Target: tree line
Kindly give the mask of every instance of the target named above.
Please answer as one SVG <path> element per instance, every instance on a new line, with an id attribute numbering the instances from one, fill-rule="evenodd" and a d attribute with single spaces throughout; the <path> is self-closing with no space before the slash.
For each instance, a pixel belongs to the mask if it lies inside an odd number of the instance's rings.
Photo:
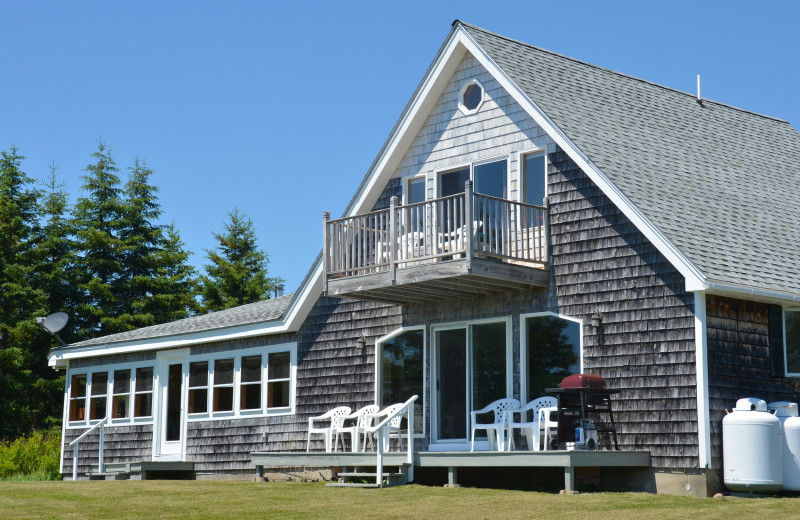
<path id="1" fill-rule="evenodd" d="M 101 141 L 83 172 L 81 194 L 72 205 L 64 185 L 59 183 L 56 165 L 51 166 L 48 178 L 39 184 L 23 171 L 23 156 L 15 145 L 0 153 L 0 441 L 61 422 L 63 375 L 48 367 L 46 357 L 56 340 L 36 324 L 36 317 L 64 311 L 70 319 L 59 335 L 67 344 L 176 320 L 269 298 L 272 287 L 283 280 L 268 275 L 269 256 L 258 247 L 255 228 L 251 220 L 236 208 L 229 213 L 222 232 L 212 233 L 219 245 L 205 253 L 208 261 L 201 274 L 187 262 L 190 256 L 175 225 L 160 223 L 163 212 L 152 177 L 155 171 L 137 157 L 124 180 L 109 148 Z"/>

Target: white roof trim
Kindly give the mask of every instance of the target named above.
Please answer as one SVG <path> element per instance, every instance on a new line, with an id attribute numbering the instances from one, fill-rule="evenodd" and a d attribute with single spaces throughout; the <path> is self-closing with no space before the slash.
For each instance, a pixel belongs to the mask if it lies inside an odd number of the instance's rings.
<path id="1" fill-rule="evenodd" d="M 746 297 L 748 299 L 777 304 L 790 305 L 796 305 L 800 300 L 800 294 L 776 290 L 761 289 L 756 287 L 726 283 L 718 282 L 708 280 L 705 285 L 705 288 L 709 294 L 732 297 L 741 299 Z"/>

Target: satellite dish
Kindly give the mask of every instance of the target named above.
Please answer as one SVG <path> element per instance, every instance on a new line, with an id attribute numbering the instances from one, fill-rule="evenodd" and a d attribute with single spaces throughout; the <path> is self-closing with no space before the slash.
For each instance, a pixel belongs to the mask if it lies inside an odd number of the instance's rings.
<path id="1" fill-rule="evenodd" d="M 68 314 L 61 312 L 50 314 L 47 318 L 37 318 L 37 323 L 46 330 L 52 334 L 56 333 L 63 329 L 68 320 Z"/>

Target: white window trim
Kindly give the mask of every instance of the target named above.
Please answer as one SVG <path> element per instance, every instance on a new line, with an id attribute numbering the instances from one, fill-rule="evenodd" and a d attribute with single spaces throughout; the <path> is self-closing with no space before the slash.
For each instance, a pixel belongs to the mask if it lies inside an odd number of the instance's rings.
<path id="1" fill-rule="evenodd" d="M 471 326 L 483 324 L 505 322 L 506 329 L 506 398 L 513 398 L 513 333 L 511 316 L 496 317 L 440 323 L 431 326 L 431 365 L 430 374 L 431 388 L 431 445 L 430 450 L 437 451 L 435 444 L 456 449 L 460 449 L 469 444 L 469 439 L 463 440 L 440 440 L 437 423 L 434 419 L 439 417 L 438 410 L 439 391 L 434 388 L 434 377 L 438 372 L 438 357 L 434 354 L 439 352 L 436 342 L 436 332 L 446 330 L 466 328 L 468 348 L 472 343 L 472 330 Z M 471 372 L 472 360 L 468 359 L 468 372 Z M 469 431 L 469 416 L 467 416 L 468 429 Z"/>
<path id="2" fill-rule="evenodd" d="M 469 162 L 458 163 L 434 170 L 435 184 L 435 198 L 441 198 L 441 179 L 442 175 L 467 168 L 469 169 L 469 178 L 473 185 L 473 192 L 475 187 L 475 167 L 496 162 L 506 161 L 506 185 L 507 195 L 506 199 L 510 201 L 511 185 L 511 154 L 501 154 L 499 155 L 490 157 Z"/>
<path id="3" fill-rule="evenodd" d="M 236 419 L 258 417 L 293 415 L 296 410 L 297 354 L 297 343 L 286 343 L 276 345 L 256 347 L 236 350 L 228 350 L 199 355 L 190 355 L 188 359 L 189 364 L 196 362 L 208 362 L 209 377 L 207 411 L 203 413 L 189 413 L 187 408 L 186 418 L 187 422 L 194 422 Z M 272 408 L 267 408 L 268 370 L 268 354 L 282 352 L 290 352 L 290 398 L 288 407 Z M 241 358 L 256 355 L 262 355 L 261 380 L 261 409 L 240 410 Z M 213 412 L 213 362 L 217 360 L 234 358 L 233 411 Z"/>
<path id="4" fill-rule="evenodd" d="M 487 98 L 486 90 L 483 84 L 475 77 L 468 80 L 463 84 L 459 92 L 458 101 L 458 107 L 461 112 L 467 116 L 475 114 L 481 109 Z M 481 98 L 477 106 L 473 109 L 468 109 L 463 103 L 464 94 L 471 85 L 477 85 L 481 91 Z"/>
<path id="5" fill-rule="evenodd" d="M 782 321 L 783 343 L 784 369 L 785 377 L 800 377 L 800 372 L 790 372 L 788 362 L 788 345 L 787 341 L 786 318 L 786 314 L 789 312 L 793 312 L 797 313 L 800 312 L 800 307 L 792 306 L 788 307 L 784 306 L 782 308 Z"/>
<path id="6" fill-rule="evenodd" d="M 537 206 L 541 206 L 544 201 L 539 201 L 535 204 L 523 201 L 526 188 L 525 176 L 524 157 L 531 155 L 542 155 L 544 158 L 544 193 L 546 198 L 548 195 L 547 172 L 549 163 L 548 160 L 548 155 L 545 147 L 540 147 L 517 152 L 518 178 L 519 178 L 518 197 L 518 202 L 522 203 L 531 204 Z"/>
<path id="7" fill-rule="evenodd" d="M 90 420 L 91 392 L 90 387 L 92 373 L 108 372 L 109 380 L 106 396 L 106 415 L 109 419 L 107 425 L 120 426 L 153 423 L 153 409 L 155 405 L 155 392 L 153 391 L 150 416 L 133 418 L 133 402 L 135 398 L 135 384 L 133 378 L 136 369 L 150 367 L 154 368 L 153 385 L 155 385 L 156 360 L 149 360 L 130 363 L 119 363 L 77 368 L 68 367 L 66 377 L 66 407 L 64 417 L 65 429 L 83 429 L 98 423 L 101 419 Z M 113 399 L 113 377 L 116 370 L 131 370 L 131 392 L 128 394 L 134 398 L 129 400 L 129 414 L 127 418 L 112 419 L 110 416 Z M 87 394 L 84 398 L 86 406 L 86 418 L 82 421 L 69 421 L 72 375 L 87 375 Z"/>
<path id="8" fill-rule="evenodd" d="M 427 403 L 426 405 L 425 393 L 428 388 L 428 340 L 426 326 L 412 326 L 410 327 L 401 327 L 384 336 L 377 339 L 375 343 L 376 347 L 375 358 L 375 380 L 374 403 L 380 405 L 380 398 L 382 371 L 382 351 L 384 343 L 408 331 L 419 330 L 423 330 L 423 382 L 422 386 L 423 390 L 423 395 L 418 396 L 417 402 L 422 404 L 422 423 L 423 427 L 421 432 L 415 432 L 415 438 L 424 438 L 427 431 L 426 421 Z"/>
<path id="9" fill-rule="evenodd" d="M 522 401 L 528 393 L 527 366 L 527 337 L 525 325 L 525 321 L 530 318 L 549 316 L 558 318 L 576 323 L 580 326 L 579 347 L 579 372 L 583 374 L 584 366 L 584 324 L 583 320 L 573 317 L 549 311 L 520 314 L 520 364 L 519 368 L 520 372 L 520 396 Z"/>
<path id="10" fill-rule="evenodd" d="M 419 179 L 423 179 L 425 191 L 425 199 L 423 200 L 428 200 L 427 193 L 427 175 L 424 173 L 420 173 L 415 175 L 402 177 L 401 179 L 403 191 L 402 192 L 402 204 L 406 205 L 410 204 L 409 199 L 410 199 L 409 186 L 410 182 Z"/>

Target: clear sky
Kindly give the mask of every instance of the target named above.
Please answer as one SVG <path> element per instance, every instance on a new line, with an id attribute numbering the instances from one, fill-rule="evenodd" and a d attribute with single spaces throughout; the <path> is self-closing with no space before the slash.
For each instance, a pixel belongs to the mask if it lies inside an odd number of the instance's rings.
<path id="1" fill-rule="evenodd" d="M 165 222 L 175 222 L 198 268 L 205 262 L 203 250 L 215 247 L 211 232 L 220 230 L 228 212 L 237 206 L 255 221 L 261 245 L 271 256 L 270 274 L 285 278 L 287 293 L 296 290 L 321 247 L 322 212 L 341 214 L 457 18 L 507 36 L 598 65 L 692 93 L 700 73 L 704 97 L 800 124 L 800 2 L 754 1 L 523 1 L 271 2 L 145 1 L 127 2 L 91 1 L 56 2 L 0 0 L 0 56 L 4 71 L 0 83 L 0 150 L 16 144 L 25 157 L 24 170 L 35 179 L 45 179 L 53 161 L 73 198 L 80 194 L 81 176 L 100 139 L 106 142 L 124 173 L 138 155 L 155 170 Z"/>

